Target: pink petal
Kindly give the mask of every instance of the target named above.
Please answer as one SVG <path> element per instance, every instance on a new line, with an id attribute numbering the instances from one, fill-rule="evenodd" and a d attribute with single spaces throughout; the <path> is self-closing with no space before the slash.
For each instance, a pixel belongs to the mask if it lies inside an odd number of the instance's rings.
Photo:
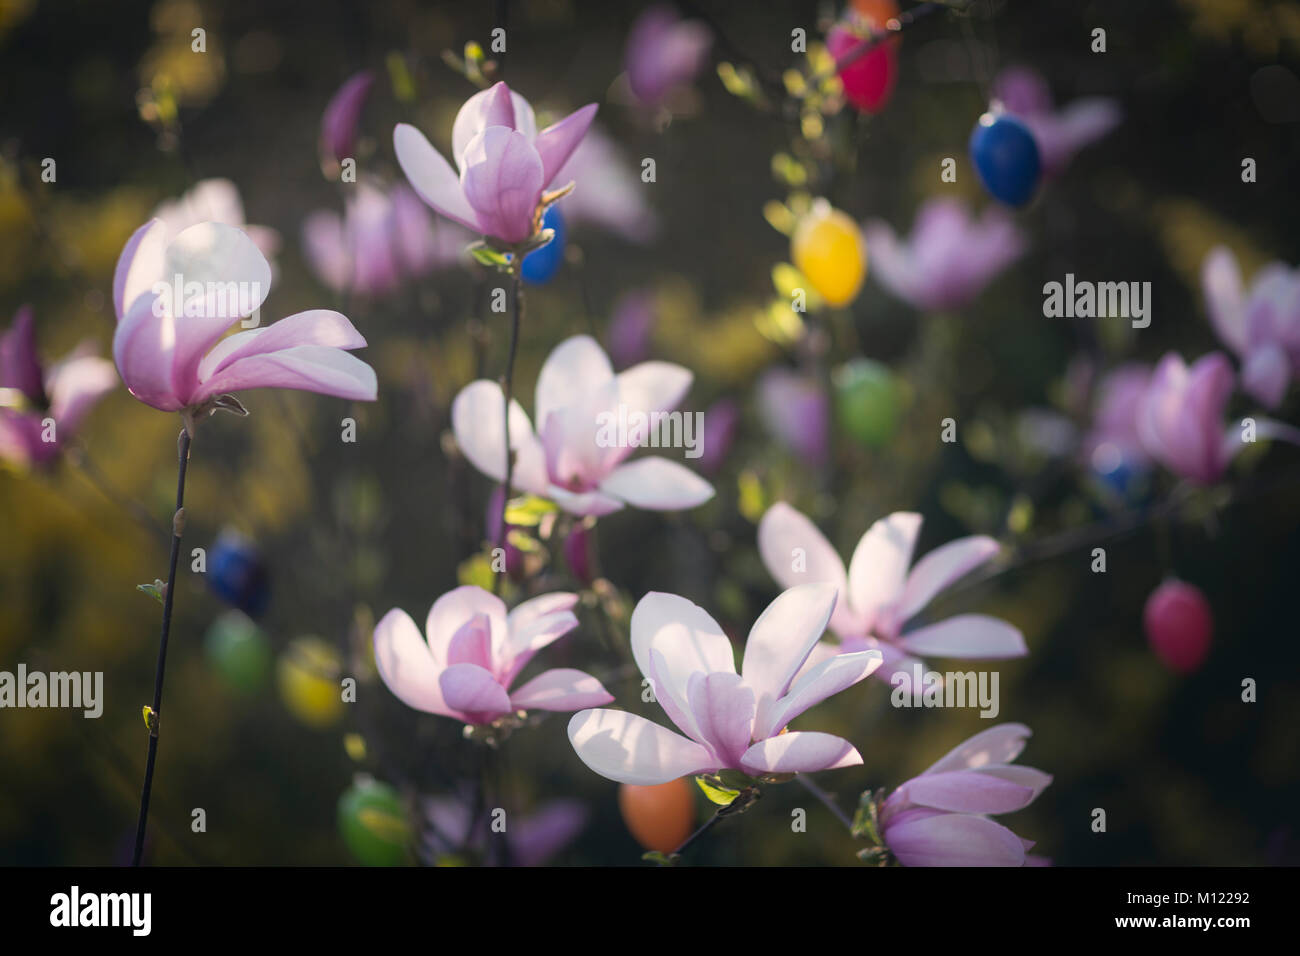
<path id="1" fill-rule="evenodd" d="M 1019 866 L 1024 864 L 1024 848 L 1018 837 L 1009 829 L 983 817 L 949 813 L 923 814 L 918 813 L 889 826 L 885 835 L 889 848 L 903 866 Z"/>
<path id="2" fill-rule="evenodd" d="M 326 106 L 321 119 L 320 140 L 322 152 L 337 162 L 353 155 L 357 128 L 363 106 L 375 79 L 373 71 L 364 70 L 355 74 L 342 84 Z"/>
<path id="3" fill-rule="evenodd" d="M 846 593 L 846 574 L 842 560 L 828 541 L 809 519 L 784 502 L 777 502 L 770 507 L 759 523 L 757 541 L 761 557 L 769 573 L 785 588 L 812 582 L 824 582 L 834 585 L 841 597 L 836 603 L 830 622 L 830 628 L 842 637 L 863 632 L 869 623 L 861 620 L 850 608 Z"/>
<path id="4" fill-rule="evenodd" d="M 198 368 L 199 381 L 203 382 L 240 359 L 255 355 L 263 355 L 298 346 L 317 346 L 348 350 L 365 347 L 367 342 L 344 315 L 330 310 L 312 310 L 289 316 L 263 328 L 252 329 L 229 336 L 217 344 L 201 361 Z"/>
<path id="5" fill-rule="evenodd" d="M 714 496 L 714 489 L 709 482 L 680 463 L 657 457 L 647 457 L 616 467 L 600 484 L 600 492 L 636 507 L 652 510 L 683 510 L 693 508 L 706 502 Z"/>
<path id="6" fill-rule="evenodd" d="M 721 627 L 708 613 L 685 598 L 663 592 L 648 592 L 636 605 L 630 621 L 630 635 L 634 659 L 643 676 L 651 677 L 650 647 L 659 647 L 674 665 L 664 678 L 682 675 L 675 687 L 685 697 L 687 676 L 694 671 L 716 672 L 735 672 L 733 647 Z"/>
<path id="7" fill-rule="evenodd" d="M 376 625 L 374 631 L 374 645 L 376 665 L 382 680 L 392 693 L 409 706 L 426 712 L 448 716 L 456 716 L 444 700 L 439 683 L 441 669 L 431 654 L 429 648 L 412 619 L 401 609 L 392 609 Z"/>
<path id="8" fill-rule="evenodd" d="M 504 478 L 506 463 L 503 405 L 504 399 L 500 384 L 482 379 L 471 383 L 458 393 L 452 405 L 452 424 L 458 445 L 469 461 L 481 472 L 499 482 Z M 529 418 L 513 398 L 510 404 L 510 447 L 518 452 L 514 477 L 515 487 L 538 494 L 545 494 L 546 484 L 543 461 L 536 455 L 540 450 Z M 529 468 L 518 467 L 525 463 L 523 449 L 530 446 L 534 455 Z"/>
<path id="9" fill-rule="evenodd" d="M 774 737 L 793 720 L 821 701 L 859 682 L 881 666 L 883 657 L 880 651 L 869 650 L 854 653 L 836 654 L 819 662 L 798 677 L 786 695 L 764 707 L 760 705 L 753 735 L 758 738 Z"/>
<path id="10" fill-rule="evenodd" d="M 741 672 L 747 685 L 755 691 L 760 709 L 765 709 L 785 695 L 795 677 L 824 632 L 836 602 L 837 591 L 834 585 L 825 583 L 808 583 L 793 587 L 780 594 L 763 612 L 753 626 L 746 641 Z"/>
<path id="11" fill-rule="evenodd" d="M 624 507 L 624 502 L 599 492 L 571 493 L 553 485 L 544 494 L 560 507 L 571 514 L 582 516 L 602 516 L 616 512 Z"/>
<path id="12" fill-rule="evenodd" d="M 491 671 L 493 670 L 491 638 L 491 622 L 486 614 L 478 613 L 463 623 L 454 633 L 446 648 L 445 663 L 449 666 L 462 663 L 470 663 Z"/>
<path id="13" fill-rule="evenodd" d="M 581 711 L 573 716 L 568 725 L 569 739 L 579 758 L 597 774 L 618 782 L 637 785 L 660 784 L 691 774 L 718 769 L 706 748 L 640 716 L 617 710 L 597 709 Z"/>
<path id="14" fill-rule="evenodd" d="M 580 108 L 538 134 L 534 145 L 541 158 L 543 167 L 543 181 L 546 187 L 554 185 L 556 178 L 585 136 L 597 112 L 597 104 L 593 103 Z"/>
<path id="15" fill-rule="evenodd" d="M 588 395 L 614 378 L 614 373 L 607 356 L 594 339 L 587 335 L 577 335 L 564 340 L 551 351 L 542 367 L 537 380 L 534 409 L 538 423 L 544 423 L 552 412 L 580 404 Z"/>
<path id="16" fill-rule="evenodd" d="M 782 734 L 759 741 L 745 751 L 740 768 L 752 774 L 781 774 L 819 771 L 860 765 L 862 761 L 860 754 L 848 741 L 833 735 L 819 732 L 797 731 Z"/>
<path id="17" fill-rule="evenodd" d="M 51 367 L 48 373 L 46 385 L 50 400 L 50 413 L 65 434 L 75 430 L 87 412 L 107 393 L 117 387 L 119 379 L 112 362 L 94 355 L 82 355 L 65 360 Z"/>
<path id="18" fill-rule="evenodd" d="M 918 561 L 907 578 L 898 615 L 900 623 L 909 619 L 927 605 L 935 595 L 977 567 L 995 557 L 1001 548 L 996 541 L 986 536 L 970 536 L 949 543 L 935 549 Z"/>
<path id="19" fill-rule="evenodd" d="M 542 162 L 536 150 L 523 134 L 502 126 L 489 126 L 473 138 L 467 146 L 462 158 L 461 185 L 465 198 L 473 209 L 483 233 L 507 243 L 518 243 L 533 236 L 534 219 L 543 187 Z"/>
<path id="20" fill-rule="evenodd" d="M 173 318 L 156 306 L 160 301 L 150 293 L 138 297 L 116 327 L 113 344 L 114 359 L 123 381 L 133 396 L 145 403 L 165 411 L 179 410 L 185 404 L 178 396 L 173 383 L 173 361 L 176 343 Z"/>
<path id="21" fill-rule="evenodd" d="M 737 767 L 751 740 L 755 714 L 755 695 L 753 690 L 744 684 L 740 676 L 733 673 L 721 672 L 708 673 L 696 672 L 689 677 L 687 700 L 695 725 L 702 740 L 707 741 L 723 766 Z"/>
<path id="22" fill-rule="evenodd" d="M 1201 267 L 1202 290 L 1210 321 L 1221 341 L 1239 355 L 1244 355 L 1247 349 L 1244 306 L 1241 274 L 1235 257 L 1229 249 L 1223 246 L 1217 246 L 1208 254 Z"/>
<path id="23" fill-rule="evenodd" d="M 538 651 L 578 627 L 578 618 L 569 610 L 560 610 L 528 621 L 526 625 L 520 627 L 511 621 L 508 644 L 502 659 L 509 658 L 510 662 L 503 665 L 502 683 L 507 687 Z"/>
<path id="24" fill-rule="evenodd" d="M 546 671 L 527 682 L 509 696 L 513 709 L 535 709 L 566 712 L 612 703 L 614 699 L 595 677 L 576 669 L 559 668 Z"/>
<path id="25" fill-rule="evenodd" d="M 463 104 L 454 121 L 452 131 L 453 157 L 462 171 L 464 167 L 462 157 L 471 140 L 489 126 L 499 125 L 518 130 L 531 144 L 537 136 L 534 110 L 525 98 L 517 92 L 510 91 L 504 82 L 499 82 L 492 87 L 474 94 Z M 499 98 L 503 91 L 509 94 L 509 114 Z"/>
<path id="26" fill-rule="evenodd" d="M 548 617 L 558 612 L 571 610 L 577 603 L 579 599 L 577 594 L 570 592 L 551 592 L 524 601 L 508 612 L 508 621 L 512 645 L 517 643 L 517 635 L 522 633 L 543 617 Z"/>
<path id="27" fill-rule="evenodd" d="M 899 642 L 906 651 L 914 655 L 985 659 L 1005 659 L 1025 656 L 1028 652 L 1022 633 L 1015 627 L 1000 619 L 976 614 L 965 614 L 955 616 L 929 626 L 922 627 L 903 635 Z"/>
<path id="28" fill-rule="evenodd" d="M 848 576 L 848 594 L 844 596 L 857 614 L 872 620 L 880 609 L 897 601 L 902 597 L 915 543 L 923 519 L 918 513 L 898 512 L 874 522 L 858 543 L 850 562 Z"/>
<path id="29" fill-rule="evenodd" d="M 394 130 L 394 149 L 398 162 L 414 190 L 435 211 L 477 233 L 482 233 L 477 215 L 465 197 L 459 177 L 450 165 L 419 130 L 407 124 L 398 124 Z"/>
<path id="30" fill-rule="evenodd" d="M 262 355 L 255 354 L 235 361 L 203 383 L 201 388 L 190 400 L 196 402 L 221 394 L 249 389 L 268 387 L 302 390 L 354 400 L 373 401 L 377 396 L 377 383 L 374 371 L 368 364 L 340 349 L 318 346 L 298 346 Z"/>
<path id="31" fill-rule="evenodd" d="M 152 290 L 154 283 L 163 280 L 167 232 L 163 223 L 157 219 L 152 219 L 135 231 L 125 245 L 116 264 L 113 285 L 113 300 L 118 321 L 122 321 L 130 308 L 139 296 Z"/>
<path id="32" fill-rule="evenodd" d="M 458 663 L 447 668 L 439 675 L 439 683 L 444 699 L 450 707 L 462 714 L 468 723 L 490 723 L 501 715 L 511 712 L 512 708 L 509 696 L 488 670 L 473 663 Z"/>
<path id="33" fill-rule="evenodd" d="M 966 770 L 958 770 L 938 773 L 928 773 L 907 782 L 897 792 L 905 803 L 949 811 L 985 814 L 1005 813 L 1021 809 L 1029 804 L 1036 794 L 1033 789 L 993 775 Z"/>
<path id="34" fill-rule="evenodd" d="M 1290 360 L 1283 349 L 1275 345 L 1267 345 L 1255 349 L 1249 353 L 1241 369 L 1241 384 L 1244 391 L 1258 400 L 1267 408 L 1274 409 L 1280 404 L 1289 386 L 1292 372 Z"/>
<path id="35" fill-rule="evenodd" d="M 427 616 L 425 630 L 431 652 L 435 660 L 445 666 L 449 663 L 449 648 L 456 634 L 465 623 L 480 615 L 488 621 L 492 660 L 497 660 L 507 644 L 505 607 L 500 598 L 479 587 L 466 585 L 454 589 L 442 595 L 434 602 Z"/>
<path id="36" fill-rule="evenodd" d="M 346 289 L 351 282 L 353 273 L 352 253 L 345 233 L 343 219 L 338 213 L 331 210 L 320 210 L 311 214 L 304 220 L 301 231 L 302 249 L 309 266 L 318 279 L 330 290 L 340 292 Z"/>
<path id="37" fill-rule="evenodd" d="M 981 767 L 992 764 L 1006 764 L 1015 760 L 1023 750 L 1032 732 L 1026 725 L 1015 723 L 1007 723 L 998 725 L 975 735 L 955 748 L 926 770 L 926 774 Z"/>

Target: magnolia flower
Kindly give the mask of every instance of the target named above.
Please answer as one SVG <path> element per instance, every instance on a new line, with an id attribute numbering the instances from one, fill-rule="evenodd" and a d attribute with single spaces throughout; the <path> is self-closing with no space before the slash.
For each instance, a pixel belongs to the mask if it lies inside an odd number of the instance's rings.
<path id="1" fill-rule="evenodd" d="M 1146 363 L 1130 362 L 1121 365 L 1102 378 L 1095 388 L 1091 428 L 1083 440 L 1079 453 L 1096 469 L 1103 472 L 1111 471 L 1119 461 L 1125 461 L 1135 464 L 1143 464 L 1148 460 L 1138 431 L 1138 411 L 1151 381 L 1152 369 Z"/>
<path id="2" fill-rule="evenodd" d="M 698 464 L 700 471 L 706 475 L 715 475 L 723 466 L 734 442 L 740 422 L 741 412 L 739 405 L 730 398 L 721 398 L 705 411 L 701 452 Z"/>
<path id="3" fill-rule="evenodd" d="M 756 402 L 759 415 L 766 427 L 782 445 L 812 467 L 824 466 L 829 455 L 831 409 L 827 389 L 816 379 L 779 366 L 763 372 L 756 384 Z"/>
<path id="4" fill-rule="evenodd" d="M 992 559 L 1000 551 L 997 542 L 986 536 L 972 536 L 955 540 L 928 553 L 908 571 L 922 519 L 918 513 L 897 512 L 875 522 L 858 543 L 847 571 L 836 551 L 809 519 L 781 501 L 766 512 L 758 527 L 758 549 L 769 572 L 785 588 L 806 581 L 828 582 L 843 594 L 829 623 L 844 650 L 879 649 L 885 658 L 879 676 L 888 681 L 897 673 L 908 673 L 923 654 L 962 658 L 999 659 L 1022 656 L 1028 652 L 1021 632 L 1005 621 L 984 615 L 962 614 L 902 634 L 903 625 L 925 608 L 937 594 L 969 572 Z M 818 659 L 835 652 L 834 647 L 822 647 Z"/>
<path id="5" fill-rule="evenodd" d="M 631 93 L 645 106 L 659 106 L 674 92 L 690 84 L 705 65 L 712 42 L 711 32 L 703 22 L 692 20 L 682 20 L 671 6 L 660 4 L 649 7 L 635 21 L 629 33 L 625 57 L 626 72 Z"/>
<path id="6" fill-rule="evenodd" d="M 519 866 L 542 866 L 577 838 L 587 822 L 588 812 L 584 804 L 577 801 L 561 799 L 545 803 L 529 815 L 513 816 L 506 832 L 500 835 L 508 849 L 508 863 Z M 438 858 L 459 853 L 466 849 L 481 850 L 496 834 L 491 831 L 491 818 L 485 814 L 476 814 L 470 802 L 463 798 L 430 798 L 423 805 L 428 827 L 422 841 L 422 849 L 428 862 L 437 862 Z"/>
<path id="7" fill-rule="evenodd" d="M 1210 319 L 1217 335 L 1242 361 L 1241 380 L 1243 390 L 1271 409 L 1280 404 L 1293 377 L 1300 373 L 1300 270 L 1292 270 L 1279 261 L 1268 264 L 1255 275 L 1248 291 L 1244 290 L 1240 271 L 1233 253 L 1219 245 L 1208 255 L 1202 266 L 1202 284 Z"/>
<path id="8" fill-rule="evenodd" d="M 917 214 L 910 238 L 900 240 L 889 225 L 877 219 L 864 225 L 864 235 L 872 256 L 873 273 L 885 289 L 920 310 L 952 310 L 967 306 L 993 278 L 1024 252 L 1026 242 L 1012 221 L 1001 209 L 989 208 L 977 220 L 959 199 L 933 198 L 925 202 Z"/>
<path id="9" fill-rule="evenodd" d="M 1002 71 L 994 81 L 994 98 L 1028 127 L 1038 146 L 1045 175 L 1057 176 L 1080 149 L 1105 136 L 1120 123 L 1122 116 L 1119 106 L 1113 99 L 1101 97 L 1081 98 L 1058 110 L 1054 109 L 1050 91 L 1044 78 L 1034 70 L 1024 67 L 1011 67 Z"/>
<path id="10" fill-rule="evenodd" d="M 376 375 L 368 365 L 344 351 L 366 346 L 365 340 L 342 314 L 322 309 L 298 313 L 264 328 L 251 328 L 221 339 L 232 323 L 257 312 L 271 287 L 271 267 L 245 232 L 231 226 L 210 222 L 191 226 L 173 238 L 162 221 L 156 219 L 139 228 L 125 244 L 114 275 L 113 299 L 118 321 L 112 348 L 117 368 L 133 397 L 163 411 L 183 411 L 188 417 L 229 393 L 259 387 L 293 388 L 360 400 L 376 399 Z"/>
<path id="11" fill-rule="evenodd" d="M 884 802 L 879 811 L 881 838 L 900 864 L 907 866 L 1018 866 L 1038 862 L 1024 852 L 1034 845 L 987 816 L 1011 812 L 1029 805 L 1052 782 L 1052 776 L 1034 768 L 1012 765 L 1032 733 L 1027 726 L 1011 723 L 996 726 L 971 737 L 918 776 L 899 786 Z"/>
<path id="12" fill-rule="evenodd" d="M 603 349 L 587 335 L 566 339 L 550 353 L 538 376 L 534 411 L 539 427 L 535 434 L 526 412 L 512 399 L 510 405 L 509 442 L 515 458 L 511 481 L 516 489 L 550 499 L 567 511 L 581 515 L 605 515 L 629 505 L 652 510 L 678 510 L 698 506 L 713 497 L 713 486 L 685 466 L 662 457 L 644 457 L 628 463 L 624 460 L 647 439 L 651 417 L 677 407 L 692 383 L 692 373 L 678 365 L 657 361 L 643 362 L 616 375 Z M 506 468 L 503 396 L 499 383 L 480 379 L 463 388 L 452 404 L 452 425 L 457 442 L 468 459 L 484 474 L 503 482 Z M 626 434 L 620 434 L 619 423 L 627 423 Z"/>
<path id="13" fill-rule="evenodd" d="M 606 330 L 606 340 L 615 368 L 625 368 L 645 359 L 650 353 L 654 327 L 657 319 L 655 294 L 648 290 L 636 290 L 623 294 L 616 303 Z"/>
<path id="14" fill-rule="evenodd" d="M 56 457 L 62 445 L 101 397 L 117 385 L 118 379 L 111 362 L 92 353 L 88 344 L 84 344 L 59 362 L 44 368 L 36 352 L 33 313 L 30 307 L 22 307 L 15 316 L 11 328 L 0 337 L 0 458 L 20 467 L 46 464 Z"/>
<path id="15" fill-rule="evenodd" d="M 882 663 L 877 651 L 838 655 L 795 679 L 825 628 L 836 602 L 836 589 L 832 585 L 812 584 L 792 588 L 778 597 L 756 621 L 747 640 L 740 674 L 736 673 L 732 645 L 720 626 L 702 609 L 680 596 L 655 592 L 645 595 L 635 609 L 630 623 L 633 657 L 667 716 L 686 736 L 680 735 L 633 713 L 607 709 L 584 710 L 570 718 L 569 738 L 580 759 L 596 773 L 619 782 L 638 785 L 663 783 L 682 776 L 731 769 L 757 776 L 810 772 L 859 765 L 862 757 L 847 740 L 823 732 L 787 731 L 787 725 L 810 707 L 860 681 Z"/>
<path id="16" fill-rule="evenodd" d="M 435 227 L 432 215 L 409 187 L 399 184 L 386 193 L 373 182 L 359 182 L 349 192 L 343 217 L 333 210 L 319 210 L 309 215 L 302 225 L 303 250 L 309 265 L 323 284 L 335 292 L 377 297 L 395 291 L 407 278 L 418 278 L 438 268 L 457 264 L 474 237 L 454 223 L 442 222 Z"/>
<path id="17" fill-rule="evenodd" d="M 163 221 L 168 236 L 175 236 L 191 226 L 208 221 L 236 227 L 249 237 L 272 265 L 273 277 L 275 268 L 274 257 L 279 251 L 281 240 L 279 233 L 270 227 L 246 224 L 243 204 L 237 187 L 229 179 L 212 178 L 199 181 L 181 197 L 161 203 L 154 211 L 153 218 Z"/>
<path id="18" fill-rule="evenodd" d="M 507 613 L 503 600 L 476 586 L 462 586 L 438 598 L 429 612 L 424 637 L 406 611 L 394 608 L 379 621 L 374 630 L 375 659 L 382 680 L 399 699 L 415 709 L 460 720 L 468 724 L 491 724 L 513 712 L 531 709 L 566 712 L 613 701 L 596 677 L 571 668 L 548 669 L 511 693 L 512 684 L 537 652 L 572 630 L 579 623 L 572 612 L 578 595 L 558 592 L 529 599 Z"/>
<path id="19" fill-rule="evenodd" d="M 322 114 L 319 138 L 319 146 L 323 167 L 337 166 L 345 159 L 354 157 L 357 129 L 362 109 L 375 80 L 374 72 L 363 70 L 353 75 L 341 85 L 330 100 Z"/>
<path id="20" fill-rule="evenodd" d="M 582 140 L 598 108 L 590 103 L 539 133 L 531 104 L 501 82 L 474 95 L 461 107 L 452 127 L 452 149 L 459 175 L 418 129 L 404 123 L 395 126 L 394 145 L 397 159 L 415 190 L 434 210 L 475 232 L 513 246 L 524 242 L 539 232 L 544 190 L 551 186 Z"/>

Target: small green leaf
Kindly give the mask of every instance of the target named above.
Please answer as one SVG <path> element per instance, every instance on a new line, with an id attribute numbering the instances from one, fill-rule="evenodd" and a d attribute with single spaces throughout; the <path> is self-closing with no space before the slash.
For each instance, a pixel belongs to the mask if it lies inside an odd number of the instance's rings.
<path id="1" fill-rule="evenodd" d="M 719 806 L 730 806 L 740 794 L 740 790 L 735 790 L 725 787 L 720 779 L 715 777 L 707 778 L 703 774 L 695 777 L 696 783 L 711 802 Z"/>
<path id="2" fill-rule="evenodd" d="M 658 851 L 650 851 L 642 854 L 642 860 L 648 862 L 652 862 L 662 866 L 674 866 L 680 858 L 677 854 L 668 854 Z"/>
<path id="3" fill-rule="evenodd" d="M 510 260 L 506 255 L 492 248 L 481 242 L 476 242 L 469 247 L 470 253 L 479 263 L 489 267 L 505 270 L 510 267 Z"/>
<path id="4" fill-rule="evenodd" d="M 166 584 L 158 578 L 151 584 L 141 584 L 136 586 L 138 590 L 154 598 L 159 604 L 163 604 L 166 591 Z"/>
<path id="5" fill-rule="evenodd" d="M 538 525 L 546 515 L 555 513 L 558 509 L 556 504 L 548 500 L 532 495 L 528 495 L 523 497 L 512 499 L 507 503 L 505 514 L 506 523 L 518 527 L 532 527 Z"/>
<path id="6" fill-rule="evenodd" d="M 142 708 L 142 717 L 147 729 L 152 733 L 156 725 L 156 717 L 152 707 L 145 704 Z"/>

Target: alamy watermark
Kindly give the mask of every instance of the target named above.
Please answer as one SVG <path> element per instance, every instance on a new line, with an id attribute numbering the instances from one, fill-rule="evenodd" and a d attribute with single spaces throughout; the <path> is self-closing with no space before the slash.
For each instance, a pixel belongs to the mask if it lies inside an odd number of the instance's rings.
<path id="1" fill-rule="evenodd" d="M 699 412 L 631 410 L 621 403 L 616 410 L 601 411 L 596 417 L 597 426 L 596 445 L 603 448 L 651 447 L 656 448 L 684 448 L 686 458 L 700 458 L 703 453 L 704 412 Z"/>
<path id="2" fill-rule="evenodd" d="M 18 663 L 17 672 L 0 671 L 0 708 L 62 708 L 83 709 L 85 719 L 98 719 L 103 713 L 103 672 L 53 672 L 29 671 L 24 663 Z"/>
<path id="3" fill-rule="evenodd" d="M 260 323 L 259 307 L 265 296 L 260 282 L 228 281 L 188 281 L 178 272 L 170 282 L 163 281 L 155 282 L 150 291 L 154 294 L 153 311 L 156 316 L 226 318 L 232 321 L 239 318 L 244 329 L 257 327 Z"/>
<path id="4" fill-rule="evenodd" d="M 999 673 L 986 671 L 950 672 L 923 671 L 921 663 L 916 662 L 910 672 L 900 669 L 891 674 L 889 682 L 895 688 L 891 693 L 891 704 L 897 708 L 947 708 L 980 707 L 980 718 L 995 719 L 1000 712 L 999 693 Z"/>
<path id="5" fill-rule="evenodd" d="M 1151 282 L 1094 282 L 1086 280 L 1076 281 L 1074 273 L 1067 273 L 1064 282 L 1050 281 L 1043 286 L 1043 315 L 1049 318 L 1130 318 L 1133 328 L 1146 329 L 1151 323 Z"/>

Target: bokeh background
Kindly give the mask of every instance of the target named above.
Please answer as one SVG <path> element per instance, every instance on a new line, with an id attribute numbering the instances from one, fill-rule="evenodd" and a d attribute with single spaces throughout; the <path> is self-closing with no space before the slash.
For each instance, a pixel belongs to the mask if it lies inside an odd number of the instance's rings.
<path id="1" fill-rule="evenodd" d="M 618 93 L 626 36 L 640 4 L 529 0 L 501 4 L 0 0 L 0 314 L 33 305 L 40 352 L 59 357 L 87 338 L 107 355 L 112 334 L 111 269 L 125 239 L 161 203 L 211 176 L 236 182 L 249 220 L 281 234 L 269 318 L 313 307 L 341 307 L 369 340 L 381 401 L 363 406 L 301 393 L 249 393 L 249 419 L 217 416 L 199 427 L 189 475 L 185 553 L 234 530 L 258 546 L 268 570 L 269 600 L 258 621 L 274 659 L 262 676 L 232 684 L 205 637 L 227 605 L 181 561 L 148 855 L 157 864 L 339 864 L 353 862 L 337 825 L 339 799 L 360 772 L 392 784 L 418 821 L 421 798 L 453 796 L 477 774 L 482 753 L 452 722 L 410 712 L 373 676 L 369 624 L 396 605 L 421 620 L 432 600 L 464 578 L 482 547 L 490 483 L 454 452 L 447 407 L 460 386 L 504 363 L 506 324 L 485 307 L 486 274 L 476 266 L 441 269 L 383 297 L 336 296 L 308 269 L 299 236 L 310 212 L 341 207 L 341 186 L 322 177 L 316 145 L 322 108 L 348 75 L 367 67 L 378 75 L 362 119 L 361 169 L 393 181 L 392 124 L 413 121 L 442 145 L 457 107 L 476 87 L 443 60 L 509 17 L 502 76 L 553 117 L 589 101 L 659 230 L 647 243 L 575 223 L 559 275 L 529 292 L 516 384 L 525 397 L 549 348 L 568 334 L 605 331 L 622 295 L 644 289 L 654 301 L 653 354 L 695 370 L 690 410 L 731 398 L 742 415 L 709 506 L 674 516 L 628 511 L 600 521 L 597 547 L 607 587 L 585 590 L 581 629 L 550 652 L 546 662 L 617 671 L 618 614 L 648 590 L 676 591 L 709 608 L 739 639 L 777 591 L 755 552 L 755 523 L 767 503 L 784 498 L 814 517 L 844 555 L 874 519 L 899 508 L 925 514 L 919 554 L 963 533 L 992 533 L 1007 543 L 1013 567 L 935 608 L 997 613 L 1025 632 L 1031 655 L 1001 665 L 1003 719 L 1034 728 L 1024 761 L 1056 776 L 1041 799 L 1006 822 L 1059 864 L 1293 864 L 1300 856 L 1300 656 L 1293 591 L 1300 558 L 1299 452 L 1281 445 L 1244 458 L 1226 484 L 1173 511 L 1159 507 L 1175 483 L 1159 473 L 1146 501 L 1103 505 L 1078 470 L 1051 465 L 1015 438 L 1023 410 L 1060 405 L 1066 367 L 1081 353 L 1154 359 L 1172 347 L 1190 358 L 1214 347 L 1197 276 L 1205 251 L 1226 242 L 1249 271 L 1271 258 L 1300 259 L 1296 92 L 1251 83 L 1264 66 L 1297 67 L 1300 5 L 1262 0 L 980 4 L 970 18 L 932 17 L 905 36 L 897 94 L 879 117 L 832 116 L 837 159 L 820 173 L 820 193 L 859 220 L 875 216 L 906 230 L 920 201 L 943 190 L 985 204 L 964 150 L 995 71 L 1016 62 L 1040 69 L 1058 100 L 1101 94 L 1119 100 L 1125 120 L 1016 217 L 1032 239 L 1028 253 L 959 315 L 924 315 L 868 284 L 832 327 L 831 364 L 866 355 L 893 368 L 904 402 L 892 441 L 871 449 L 836 431 L 828 466 L 813 470 L 774 439 L 755 402 L 756 381 L 790 354 L 763 323 L 790 241 L 764 221 L 763 204 L 788 194 L 771 156 L 787 150 L 798 119 L 732 95 L 711 66 L 699 76 L 689 108 L 666 125 L 649 122 Z M 45 469 L 0 471 L 0 667 L 105 672 L 104 717 L 57 710 L 0 711 L 0 863 L 104 865 L 129 855 L 146 742 L 139 709 L 151 696 L 159 607 L 136 586 L 164 576 L 178 423 L 117 389 L 95 409 L 67 456 Z M 895 711 L 884 684 L 870 680 L 817 709 L 817 726 L 852 738 L 866 764 L 820 777 L 848 809 L 864 788 L 897 785 L 986 724 L 974 711 Z M 587 771 L 570 749 L 559 717 L 510 738 L 494 759 L 508 809 L 524 814 L 557 797 L 582 802 L 589 820 L 557 864 L 637 864 L 641 852 L 620 820 L 615 785 Z M 755 810 L 721 825 L 691 851 L 700 863 L 855 865 L 856 842 L 795 783 L 769 788 Z M 815 37 L 830 7 L 809 0 L 742 5 L 703 0 L 685 10 L 719 29 L 712 57 L 774 76 L 801 61 L 788 42 L 793 25 Z M 1169 673 L 1147 646 L 1140 617 L 1146 596 L 1170 572 L 1199 585 L 1212 603 L 1216 628 L 1209 662 L 1191 677 Z M 1135 335 L 1122 320 L 1044 319 L 1041 286 L 1064 275 L 1153 283 L 1153 325 Z M 1105 575 L 1089 572 L 1091 546 L 1117 521 Z M 543 584 L 576 587 L 555 541 Z M 338 675 L 358 677 L 358 703 L 330 705 Z M 939 419 L 956 416 L 963 441 L 939 443 Z M 958 157 L 958 183 L 938 182 L 942 157 Z M 792 808 L 808 808 L 808 833 L 790 832 Z M 192 27 L 207 30 L 207 54 L 190 52 Z M 636 178 L 642 157 L 656 159 L 656 182 Z M 1243 678 L 1258 680 L 1258 702 L 1240 702 Z M 1107 53 L 1089 52 L 1094 27 L 1107 30 Z M 342 443 L 339 422 L 355 417 L 359 440 Z M 1245 156 L 1257 159 L 1258 182 L 1240 181 Z M 638 680 L 609 686 L 633 706 Z M 57 181 L 40 182 L 42 158 L 57 160 Z M 1091 831 L 1093 808 L 1107 810 L 1108 832 Z M 202 807 L 208 832 L 191 832 L 191 810 Z"/>

